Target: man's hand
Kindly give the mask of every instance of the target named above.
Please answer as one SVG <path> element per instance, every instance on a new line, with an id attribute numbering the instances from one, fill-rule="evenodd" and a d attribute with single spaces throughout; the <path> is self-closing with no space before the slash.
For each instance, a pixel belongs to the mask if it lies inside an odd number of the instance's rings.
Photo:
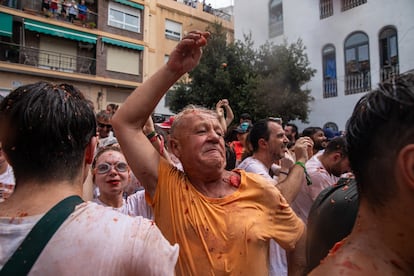
<path id="1" fill-rule="evenodd" d="M 293 149 L 294 153 L 295 153 L 296 161 L 306 162 L 312 155 L 312 151 L 314 143 L 313 142 L 311 138 L 307 137 L 302 137 L 297 140 Z"/>
<path id="2" fill-rule="evenodd" d="M 210 35 L 210 32 L 192 31 L 187 34 L 179 43 L 174 50 L 170 55 L 169 61 L 167 63 L 167 67 L 173 72 L 181 75 L 186 73 L 190 71 L 198 64 L 201 57 L 202 51 L 201 47 L 205 46 Z"/>

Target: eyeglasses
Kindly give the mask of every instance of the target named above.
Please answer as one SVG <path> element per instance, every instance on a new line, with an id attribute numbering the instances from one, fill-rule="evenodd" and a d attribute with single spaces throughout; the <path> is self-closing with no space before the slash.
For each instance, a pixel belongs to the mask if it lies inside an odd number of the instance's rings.
<path id="1" fill-rule="evenodd" d="M 98 165 L 97 165 L 95 169 L 98 174 L 105 174 L 109 172 L 112 168 L 113 166 L 119 172 L 125 172 L 128 170 L 128 166 L 127 163 L 123 162 L 119 162 L 115 164 L 110 164 L 105 162 Z"/>
<path id="2" fill-rule="evenodd" d="M 112 128 L 112 125 L 108 124 L 98 123 L 98 127 L 102 128 L 106 128 L 105 127 L 109 129 Z"/>

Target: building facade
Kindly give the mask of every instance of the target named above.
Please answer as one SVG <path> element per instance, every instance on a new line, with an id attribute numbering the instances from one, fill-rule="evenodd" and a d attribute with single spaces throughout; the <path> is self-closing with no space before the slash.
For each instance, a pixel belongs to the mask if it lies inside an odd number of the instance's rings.
<path id="1" fill-rule="evenodd" d="M 324 127 L 329 127 L 335 130 L 343 130 L 355 104 L 362 95 L 376 86 L 382 80 L 403 72 L 414 69 L 414 56 L 411 51 L 414 47 L 414 1 L 410 0 L 391 1 L 383 0 L 315 0 L 309 1 L 291 0 L 287 1 L 279 0 L 257 0 L 252 8 L 252 2 L 245 0 L 236 0 L 234 10 L 236 39 L 242 38 L 243 34 L 251 32 L 256 47 L 270 41 L 279 44 L 286 40 L 289 44 L 295 42 L 300 38 L 304 43 L 311 67 L 318 71 L 310 82 L 305 87 L 311 89 L 314 100 L 310 105 L 309 125 L 297 122 L 300 129 L 310 125 Z"/>
<path id="2" fill-rule="evenodd" d="M 108 103 L 121 104 L 132 91 L 166 62 L 169 53 L 186 32 L 195 29 L 205 30 L 209 24 L 216 21 L 221 22 L 229 32 L 229 40 L 234 38 L 233 18 L 214 10 L 206 10 L 202 3 L 187 1 L 159 0 L 86 0 L 82 1 L 60 0 L 43 1 L 39 0 L 0 0 L 0 94 L 4 96 L 18 86 L 42 80 L 58 83 L 64 82 L 76 85 L 94 104 L 96 111 L 104 109 Z M 156 113 L 169 114 L 168 106 L 162 102 L 157 108 Z"/>

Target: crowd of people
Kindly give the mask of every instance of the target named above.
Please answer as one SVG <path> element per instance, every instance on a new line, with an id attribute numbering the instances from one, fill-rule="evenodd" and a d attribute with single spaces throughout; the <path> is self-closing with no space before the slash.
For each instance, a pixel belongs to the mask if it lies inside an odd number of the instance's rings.
<path id="1" fill-rule="evenodd" d="M 75 0 L 41 0 L 42 2 L 41 8 L 42 12 L 45 16 L 50 17 L 56 18 L 73 23 L 75 20 L 79 20 L 83 24 L 85 24 L 88 18 L 89 13 L 92 13 L 87 6 L 85 0 L 80 0 L 79 2 Z"/>
<path id="2" fill-rule="evenodd" d="M 340 274 L 365 275 L 410 275 L 414 273 L 413 243 L 409 237 L 414 225 L 408 214 L 414 204 L 414 73 L 402 74 L 363 96 L 356 106 L 343 134 L 316 126 L 307 128 L 300 132 L 297 126 L 272 117 L 254 119 L 249 113 L 234 114 L 228 99 L 219 99 L 214 110 L 191 105 L 163 122 L 154 124 L 152 114 L 158 102 L 180 77 L 197 66 L 210 33 L 194 31 L 187 34 L 171 54 L 168 62 L 131 94 L 121 106 L 109 104 L 106 110 L 95 112 L 87 99 L 72 85 L 41 82 L 22 86 L 11 92 L 0 104 L 0 192 L 0 246 L 0 273 L 7 275 L 12 273 L 29 274 L 178 275 L 335 275 Z M 85 185 L 94 191 L 85 197 Z"/>

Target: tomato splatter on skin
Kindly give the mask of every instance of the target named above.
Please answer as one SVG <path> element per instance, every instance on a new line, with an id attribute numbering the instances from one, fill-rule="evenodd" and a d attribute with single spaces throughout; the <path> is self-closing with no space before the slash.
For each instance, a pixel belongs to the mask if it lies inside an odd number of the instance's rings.
<path id="1" fill-rule="evenodd" d="M 118 221 L 118 218 L 113 218 L 113 221 L 116 222 Z"/>
<path id="2" fill-rule="evenodd" d="M 347 268 L 352 270 L 356 270 L 361 271 L 361 267 L 360 267 L 354 263 L 350 262 L 352 261 L 347 260 L 345 261 L 341 264 L 341 265 Z"/>
<path id="3" fill-rule="evenodd" d="M 188 207 L 185 211 L 186 216 L 189 212 Z"/>
<path id="4" fill-rule="evenodd" d="M 237 188 L 240 186 L 240 182 L 241 182 L 240 176 L 236 175 L 231 175 L 230 178 L 230 185 Z"/>

